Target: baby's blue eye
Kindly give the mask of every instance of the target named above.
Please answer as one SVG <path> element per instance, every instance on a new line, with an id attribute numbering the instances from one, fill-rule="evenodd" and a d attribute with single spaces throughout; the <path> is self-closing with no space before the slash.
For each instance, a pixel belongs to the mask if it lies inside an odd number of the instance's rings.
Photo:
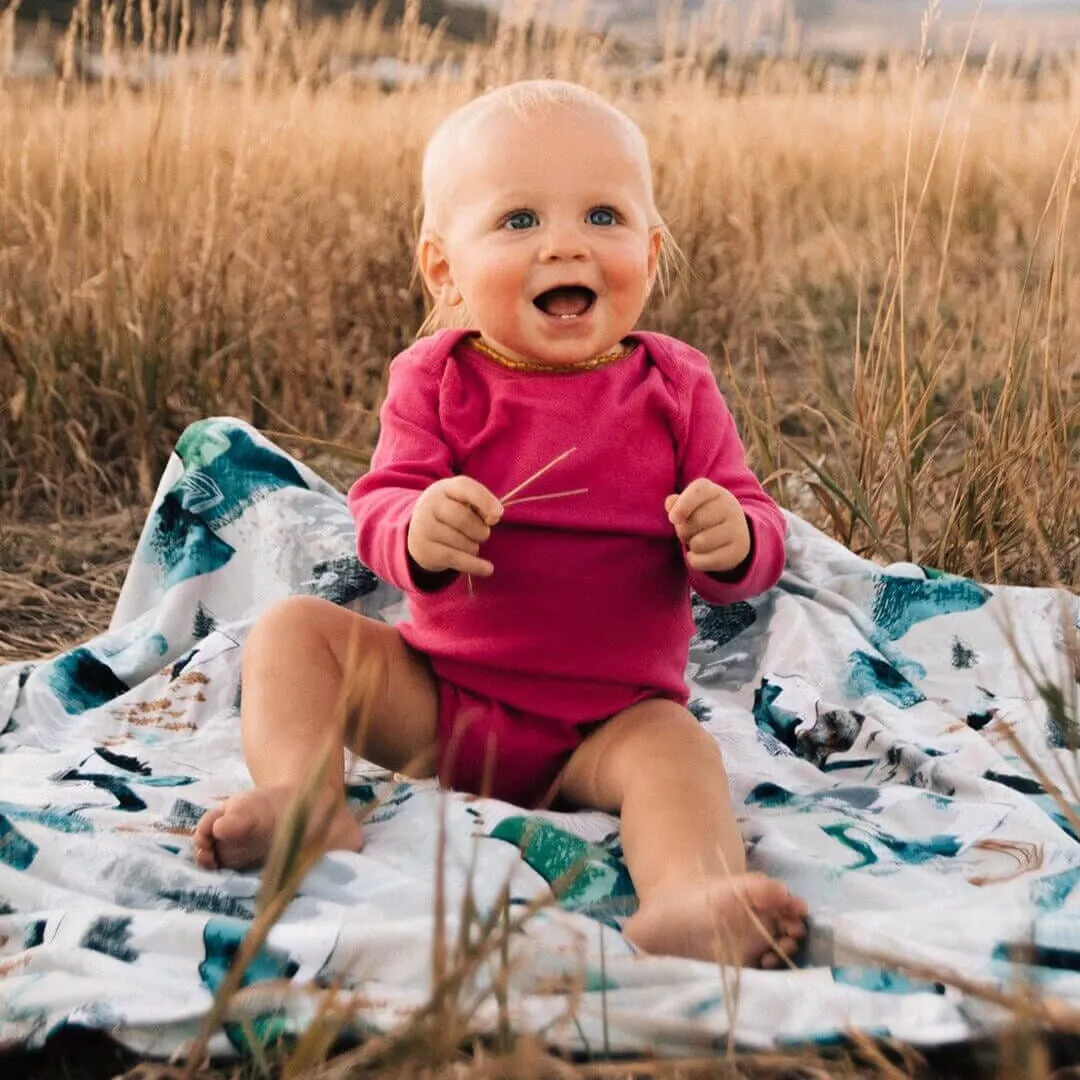
<path id="1" fill-rule="evenodd" d="M 616 216 L 613 210 L 607 207 L 597 207 L 588 212 L 587 219 L 590 224 L 600 226 L 609 226 L 616 223 Z"/>
<path id="2" fill-rule="evenodd" d="M 510 229 L 516 230 L 527 229 L 535 226 L 538 222 L 537 216 L 532 211 L 524 210 L 520 210 L 509 215 L 505 220 L 505 226 Z"/>

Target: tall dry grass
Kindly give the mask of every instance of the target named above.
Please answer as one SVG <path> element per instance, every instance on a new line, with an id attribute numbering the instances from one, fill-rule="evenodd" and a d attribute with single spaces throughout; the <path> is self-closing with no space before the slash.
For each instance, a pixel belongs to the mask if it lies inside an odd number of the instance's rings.
<path id="1" fill-rule="evenodd" d="M 615 45 L 570 32 L 531 32 L 507 22 L 487 46 L 450 45 L 412 17 L 394 31 L 358 12 L 342 24 L 299 27 L 290 5 L 274 3 L 154 24 L 151 6 L 83 8 L 58 54 L 58 79 L 30 85 L 2 77 L 17 34 L 9 12 L 0 22 L 0 456 L 0 514 L 65 516 L 145 502 L 176 434 L 193 418 L 223 412 L 363 451 L 372 444 L 388 359 L 414 336 L 424 304 L 410 268 L 418 156 L 428 131 L 447 110 L 483 86 L 541 72 L 576 78 L 602 89 L 641 121 L 653 145 L 660 203 L 686 258 L 687 272 L 652 307 L 647 321 L 710 352 L 737 408 L 756 463 L 780 499 L 857 549 L 883 559 L 909 558 L 991 580 L 1076 582 L 1080 565 L 1080 495 L 1075 444 L 1080 430 L 1080 230 L 1072 203 L 1079 161 L 1080 61 L 891 57 L 844 68 L 795 59 L 736 61 L 700 32 L 689 49 L 672 35 L 662 57 L 630 63 Z M 345 59 L 391 53 L 429 74 L 390 93 L 348 77 Z M 169 80 L 145 81 L 154 44 L 175 58 Z M 82 80 L 87 52 L 104 51 L 104 78 Z M 334 475 L 343 482 L 356 466 L 347 460 Z"/>
<path id="2" fill-rule="evenodd" d="M 289 4 L 219 8 L 201 16 L 179 3 L 173 21 L 155 21 L 151 3 L 81 10 L 59 51 L 57 79 L 30 85 L 7 77 L 19 35 L 10 8 L 0 15 L 0 519 L 59 517 L 144 505 L 180 429 L 196 417 L 227 412 L 304 439 L 291 444 L 344 483 L 373 441 L 388 359 L 412 338 L 425 313 L 411 258 L 419 153 L 437 119 L 483 86 L 538 73 L 580 79 L 609 95 L 640 120 L 653 145 L 659 201 L 686 260 L 684 273 L 651 306 L 648 325 L 684 337 L 713 355 L 758 467 L 780 499 L 857 549 L 883 559 L 911 558 L 990 580 L 1076 583 L 1080 569 L 1080 325 L 1080 230 L 1072 203 L 1080 160 L 1080 59 L 890 57 L 842 67 L 811 60 L 731 57 L 703 28 L 646 63 L 586 34 L 529 31 L 507 22 L 485 48 L 449 43 L 410 17 L 394 31 L 359 13 L 338 24 L 300 27 Z M 439 973 L 439 1013 L 424 1012 L 402 1040 L 366 1044 L 350 1059 L 323 1060 L 346 1019 L 333 996 L 293 1058 L 290 1075 L 672 1075 L 915 1075 L 916 1064 L 857 1037 L 850 1057 L 820 1063 L 815 1057 L 570 1068 L 526 1040 L 461 1059 L 460 984 L 501 939 L 487 926 L 477 949 L 459 949 Z M 1000 1075 L 1049 1077 L 1040 1027 L 1075 1027 L 1013 1001 L 1016 1068 Z M 390 53 L 428 75 L 391 93 L 350 78 L 343 59 Z M 293 864 L 265 894 L 263 931 L 297 884 Z M 175 62 L 168 81 L 146 79 L 163 53 Z M 102 79 L 83 79 L 91 53 L 103 54 Z"/>

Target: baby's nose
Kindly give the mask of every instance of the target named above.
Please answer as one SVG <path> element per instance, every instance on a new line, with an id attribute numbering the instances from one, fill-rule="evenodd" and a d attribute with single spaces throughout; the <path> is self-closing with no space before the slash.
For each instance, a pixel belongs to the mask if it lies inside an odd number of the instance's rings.
<path id="1" fill-rule="evenodd" d="M 551 227 L 544 238 L 544 242 L 541 251 L 541 257 L 545 260 L 571 260 L 585 258 L 589 252 L 583 236 L 581 230 L 573 226 Z"/>

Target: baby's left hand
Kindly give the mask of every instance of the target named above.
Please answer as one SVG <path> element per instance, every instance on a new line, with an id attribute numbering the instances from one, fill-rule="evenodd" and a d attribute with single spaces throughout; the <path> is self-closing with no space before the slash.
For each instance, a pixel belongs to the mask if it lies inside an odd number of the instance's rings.
<path id="1" fill-rule="evenodd" d="M 750 552 L 751 538 L 746 516 L 734 494 L 706 478 L 693 480 L 679 495 L 669 495 L 664 502 L 669 519 L 687 552 L 686 561 L 691 568 L 704 572 L 726 572 L 740 565 Z"/>

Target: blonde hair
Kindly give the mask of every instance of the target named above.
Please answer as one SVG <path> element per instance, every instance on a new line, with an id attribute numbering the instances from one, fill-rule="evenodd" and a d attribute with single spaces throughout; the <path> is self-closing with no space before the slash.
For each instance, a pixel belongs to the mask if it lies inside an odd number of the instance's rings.
<path id="1" fill-rule="evenodd" d="M 523 121 L 550 114 L 558 109 L 598 113 L 612 120 L 628 142 L 631 150 L 640 162 L 649 202 L 650 228 L 659 229 L 663 236 L 657 277 L 662 291 L 666 289 L 679 252 L 654 203 L 650 157 L 647 142 L 640 128 L 630 117 L 593 91 L 575 83 L 551 79 L 516 81 L 485 93 L 453 112 L 440 123 L 426 145 L 422 164 L 420 205 L 417 209 L 417 248 L 424 239 L 438 236 L 438 224 L 445 210 L 437 196 L 441 179 L 464 152 L 477 126 L 498 110 L 508 110 Z M 442 327 L 469 325 L 469 314 L 460 306 L 449 309 L 439 303 L 438 297 L 431 297 L 431 306 L 419 333 L 424 334 Z"/>

